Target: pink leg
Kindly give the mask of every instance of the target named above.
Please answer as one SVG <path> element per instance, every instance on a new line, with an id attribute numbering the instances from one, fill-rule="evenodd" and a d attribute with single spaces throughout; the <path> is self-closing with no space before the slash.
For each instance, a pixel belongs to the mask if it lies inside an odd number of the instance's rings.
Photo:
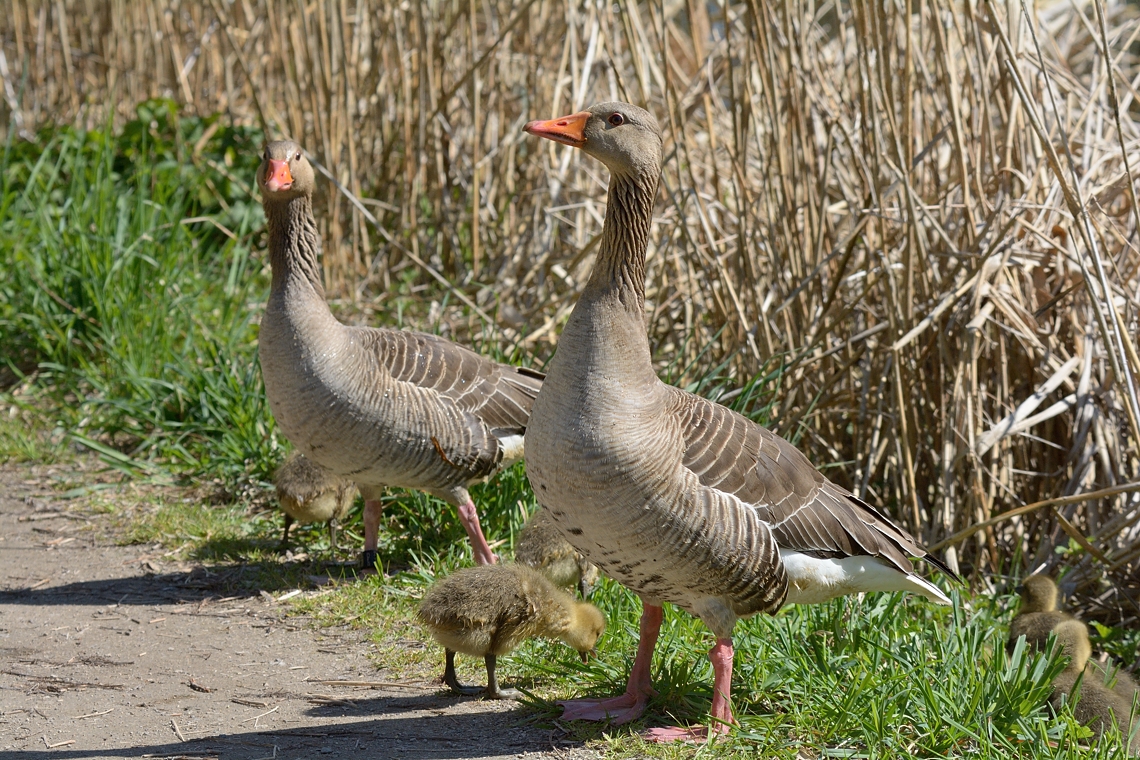
<path id="1" fill-rule="evenodd" d="M 364 535 L 364 550 L 362 555 L 364 572 L 373 572 L 376 560 L 376 551 L 378 544 L 378 532 L 382 511 L 382 502 L 378 500 L 366 500 L 363 513 Z"/>
<path id="2" fill-rule="evenodd" d="M 713 736 L 727 733 L 732 725 L 736 724 L 732 712 L 730 698 L 734 651 L 731 638 L 719 638 L 708 656 L 714 668 L 713 696 L 710 714 L 713 721 L 711 729 Z M 648 741 L 661 743 L 675 741 L 695 742 L 710 738 L 708 729 L 702 726 L 689 729 L 676 727 L 652 729 L 642 735 Z"/>
<path id="3" fill-rule="evenodd" d="M 459 518 L 467 533 L 473 548 L 474 560 L 477 565 L 489 565 L 496 564 L 496 558 L 482 532 L 477 511 L 473 501 L 469 499 L 466 503 L 458 507 Z"/>
<path id="4" fill-rule="evenodd" d="M 378 530 L 382 512 L 382 502 L 379 500 L 366 500 L 364 507 L 363 517 L 364 529 L 364 549 L 375 551 L 378 545 Z"/>
<path id="5" fill-rule="evenodd" d="M 623 695 L 609 699 L 595 700 L 587 699 L 562 701 L 558 703 L 564 707 L 563 720 L 576 720 L 600 721 L 612 717 L 612 724 L 622 724 L 637 719 L 644 713 L 649 697 L 656 694 L 651 685 L 651 666 L 652 656 L 658 637 L 663 615 L 662 607 L 644 604 L 640 625 L 640 635 L 636 657 Z"/>

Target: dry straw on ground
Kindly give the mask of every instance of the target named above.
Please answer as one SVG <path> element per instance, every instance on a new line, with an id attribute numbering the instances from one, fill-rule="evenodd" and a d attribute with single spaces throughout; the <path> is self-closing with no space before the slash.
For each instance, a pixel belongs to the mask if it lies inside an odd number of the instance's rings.
<path id="1" fill-rule="evenodd" d="M 526 119 L 564 114 L 601 100 L 624 99 L 651 107 L 664 126 L 667 158 L 648 264 L 650 327 L 657 354 L 683 384 L 721 363 L 736 385 L 773 368 L 774 428 L 798 441 L 832 477 L 888 510 L 932 543 L 1025 504 L 1099 490 L 1097 498 L 1048 503 L 993 522 L 944 548 L 964 568 L 988 573 L 1061 561 L 1077 564 L 1077 582 L 1094 597 L 1106 565 L 1125 578 L 1140 558 L 1140 496 L 1112 488 L 1139 479 L 1136 339 L 1140 281 L 1134 172 L 1140 164 L 1138 26 L 1133 6 L 1059 3 L 1035 9 L 1016 0 L 736 3 L 673 0 L 648 4 L 493 0 L 449 2 L 226 0 L 192 3 L 19 0 L 0 20 L 5 117 L 19 131 L 50 121 L 103 124 L 109 107 L 120 121 L 144 98 L 166 95 L 201 115 L 212 112 L 298 138 L 378 220 L 381 234 L 337 191 L 324 197 L 325 271 L 332 293 L 379 310 L 394 279 L 408 277 L 450 297 L 443 316 L 454 334 L 515 342 L 545 358 L 590 266 L 604 211 L 605 172 L 572 150 L 528 138 L 519 130 Z M 1137 588 L 1100 597 L 1104 616 L 1135 615 Z M 1077 549 L 1063 561 L 1052 549 L 1071 542 Z M 494 320 L 482 325 L 460 297 Z"/>

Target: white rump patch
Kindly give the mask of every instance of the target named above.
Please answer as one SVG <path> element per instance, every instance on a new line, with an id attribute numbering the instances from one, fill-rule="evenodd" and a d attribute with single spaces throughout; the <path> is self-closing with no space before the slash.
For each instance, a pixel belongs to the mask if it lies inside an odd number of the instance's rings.
<path id="1" fill-rule="evenodd" d="M 840 596 L 859 592 L 894 591 L 907 591 L 918 594 L 936 603 L 950 604 L 949 598 L 937 587 L 917 575 L 904 573 L 876 557 L 866 555 L 841 558 L 817 558 L 789 550 L 781 550 L 780 555 L 789 579 L 787 603 L 821 603 Z"/>
<path id="2" fill-rule="evenodd" d="M 507 467 L 523 458 L 524 454 L 524 435 L 510 435 L 498 439 L 503 451 L 502 467 Z"/>

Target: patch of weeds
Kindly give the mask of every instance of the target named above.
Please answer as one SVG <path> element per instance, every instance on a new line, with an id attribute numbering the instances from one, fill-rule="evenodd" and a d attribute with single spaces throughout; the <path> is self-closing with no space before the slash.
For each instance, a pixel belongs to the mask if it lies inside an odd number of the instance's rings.
<path id="1" fill-rule="evenodd" d="M 37 408 L 25 400 L 0 394 L 0 463 L 13 462 L 36 462 L 44 464 L 53 464 L 63 461 L 68 461 L 74 457 L 74 453 L 67 445 L 67 438 L 64 428 L 53 419 L 53 415 Z"/>
<path id="2" fill-rule="evenodd" d="M 421 492 L 390 489 L 382 499 L 384 506 L 379 549 L 381 558 L 402 565 L 408 563 L 412 558 L 453 547 L 461 548 L 471 564 L 469 543 L 454 506 Z M 470 489 L 478 511 L 483 531 L 496 552 L 508 551 L 526 518 L 537 506 L 525 475 L 524 467 L 521 463 Z"/>
<path id="3" fill-rule="evenodd" d="M 385 677 L 395 680 L 430 677 L 435 651 L 425 632 L 415 623 L 414 612 L 418 597 L 415 582 L 410 582 L 404 573 L 391 578 L 380 575 L 368 575 L 357 578 L 348 577 L 318 596 L 291 601 L 291 612 L 307 616 L 319 627 L 349 626 L 358 629 L 368 628 L 368 638 L 376 648 L 371 653 L 372 660 Z"/>
<path id="4" fill-rule="evenodd" d="M 1094 621 L 1089 624 L 1093 646 L 1103 650 L 1126 664 L 1134 664 L 1140 654 L 1140 630 L 1132 630 L 1108 627 L 1098 622 Z"/>
<path id="5" fill-rule="evenodd" d="M 229 560 L 256 561 L 270 549 L 272 528 L 269 519 L 262 513 L 250 514 L 248 508 L 241 504 L 211 506 L 195 500 L 160 498 L 139 510 L 124 540 L 125 543 L 157 543 L 167 547 L 178 547 L 183 558 L 214 562 Z"/>
<path id="6" fill-rule="evenodd" d="M 267 411 L 256 360 L 256 329 L 249 306 L 267 288 L 263 264 L 252 255 L 264 225 L 260 203 L 247 194 L 262 137 L 256 131 L 218 124 L 219 117 L 184 117 L 171 101 L 153 100 L 138 106 L 138 116 L 119 132 L 50 127 L 30 141 L 9 141 L 0 155 L 0 309 L 0 364 L 11 377 L 34 367 L 24 389 L 49 399 L 64 432 L 127 468 L 206 471 L 232 481 L 265 476 L 280 455 L 273 423 Z M 8 450 L 27 450 L 26 442 L 9 435 Z"/>

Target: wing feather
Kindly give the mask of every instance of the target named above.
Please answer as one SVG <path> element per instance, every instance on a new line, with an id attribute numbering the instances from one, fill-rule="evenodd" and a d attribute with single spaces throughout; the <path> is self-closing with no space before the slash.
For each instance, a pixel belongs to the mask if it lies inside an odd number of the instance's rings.
<path id="1" fill-rule="evenodd" d="M 914 572 L 909 557 L 927 558 L 940 569 L 946 569 L 938 559 L 928 556 L 912 537 L 873 508 L 824 477 L 799 450 L 775 434 L 723 406 L 672 387 L 672 411 L 679 416 L 686 439 L 682 464 L 691 470 L 703 484 L 731 494 L 755 508 L 763 520 L 768 523 L 780 547 L 821 557 L 877 556 L 907 573 Z"/>
<path id="2" fill-rule="evenodd" d="M 481 423 L 498 436 L 524 433 L 544 375 L 537 371 L 495 362 L 468 349 L 438 336 L 418 332 L 367 328 L 355 328 L 397 382 L 407 383 L 436 394 L 440 401 L 452 404 L 459 410 L 473 414 Z"/>

